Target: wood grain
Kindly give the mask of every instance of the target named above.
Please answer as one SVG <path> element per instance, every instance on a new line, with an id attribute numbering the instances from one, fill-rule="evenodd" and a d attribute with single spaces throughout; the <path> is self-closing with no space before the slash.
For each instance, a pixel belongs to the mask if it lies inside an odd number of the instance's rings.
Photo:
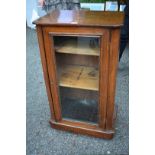
<path id="1" fill-rule="evenodd" d="M 107 99 L 108 91 L 107 93 L 108 81 L 108 67 L 109 55 L 108 51 L 109 53 L 109 47 L 108 43 L 109 41 L 109 31 L 107 30 L 104 34 L 102 38 L 101 39 L 101 43 L 100 60 L 100 71 L 99 75 L 100 73 L 99 82 L 99 94 L 100 92 L 99 97 L 99 127 L 105 129 L 106 117 L 106 113 Z"/>
<path id="2" fill-rule="evenodd" d="M 109 43 L 109 65 L 108 69 L 109 68 L 108 86 L 108 90 L 107 107 L 107 114 L 106 129 L 108 130 L 112 130 L 114 127 L 114 116 L 115 100 L 115 96 L 116 82 L 117 68 L 118 64 L 119 50 L 119 45 L 120 33 L 120 29 L 114 29 L 112 30 L 111 31 L 111 41 Z"/>
<path id="3" fill-rule="evenodd" d="M 90 90 L 98 91 L 99 89 L 99 72 L 96 68 L 83 66 L 71 65 L 64 65 L 59 68 L 59 86 L 73 88 L 83 89 Z"/>

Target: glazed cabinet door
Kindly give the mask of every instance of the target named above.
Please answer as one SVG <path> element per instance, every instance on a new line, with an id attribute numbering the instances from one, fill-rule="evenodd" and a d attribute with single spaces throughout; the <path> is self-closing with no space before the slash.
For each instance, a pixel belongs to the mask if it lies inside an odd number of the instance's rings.
<path id="1" fill-rule="evenodd" d="M 103 129 L 105 128 L 106 118 L 107 91 L 108 63 L 108 31 L 97 29 L 95 34 L 93 29 L 87 28 L 87 32 L 82 28 L 75 29 L 61 28 L 57 28 L 57 32 L 55 28 L 44 28 L 43 31 L 45 47 L 46 59 L 48 66 L 48 71 L 50 82 L 50 86 L 52 94 L 54 114 L 55 116 L 55 121 L 67 120 L 84 122 L 86 123 L 95 124 Z"/>

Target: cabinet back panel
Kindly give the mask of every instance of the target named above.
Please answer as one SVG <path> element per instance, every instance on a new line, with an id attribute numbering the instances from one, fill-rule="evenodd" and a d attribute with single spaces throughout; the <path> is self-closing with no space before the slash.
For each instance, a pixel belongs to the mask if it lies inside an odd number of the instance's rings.
<path id="1" fill-rule="evenodd" d="M 61 95 L 62 93 L 62 98 L 66 98 L 77 99 L 85 98 L 84 99 L 94 100 L 98 101 L 98 91 L 83 90 L 81 89 L 75 89 L 60 87 Z"/>
<path id="2" fill-rule="evenodd" d="M 99 63 L 99 57 L 97 56 L 79 55 L 67 54 L 58 53 L 54 54 L 56 55 L 56 61 L 58 66 L 61 65 L 65 64 L 70 65 L 81 65 L 91 67 L 97 67 L 98 69 Z"/>

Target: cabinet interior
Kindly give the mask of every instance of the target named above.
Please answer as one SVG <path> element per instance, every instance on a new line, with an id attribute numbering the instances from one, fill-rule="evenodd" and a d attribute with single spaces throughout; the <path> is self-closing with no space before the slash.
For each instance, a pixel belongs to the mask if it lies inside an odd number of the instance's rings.
<path id="1" fill-rule="evenodd" d="M 91 37 L 60 37 L 58 36 L 54 38 L 54 40 L 55 54 L 57 66 L 57 71 L 59 82 L 59 86 L 72 88 L 76 88 L 90 90 L 98 91 L 99 89 L 99 39 L 97 38 Z"/>
<path id="2" fill-rule="evenodd" d="M 80 115 L 75 117 L 81 120 L 97 122 L 98 104 L 99 82 L 99 58 L 100 52 L 99 45 L 99 38 L 91 37 L 86 37 L 64 36 L 55 36 L 54 39 L 54 47 L 56 63 L 57 76 L 58 80 L 59 92 L 60 100 L 62 108 L 62 115 L 65 117 L 74 118 L 75 113 Z M 79 110 L 80 108 L 82 113 L 87 113 L 88 115 L 81 118 L 79 117 L 83 114 L 80 114 Z M 66 112 L 68 108 L 67 104 L 70 108 L 70 112 Z M 74 104 L 70 104 L 70 102 L 73 103 Z"/>

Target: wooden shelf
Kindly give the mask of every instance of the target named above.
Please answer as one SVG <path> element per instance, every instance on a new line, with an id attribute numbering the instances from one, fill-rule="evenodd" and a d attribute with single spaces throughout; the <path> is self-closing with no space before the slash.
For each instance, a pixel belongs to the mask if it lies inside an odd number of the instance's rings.
<path id="1" fill-rule="evenodd" d="M 99 89 L 99 73 L 97 69 L 93 67 L 80 66 L 74 65 L 65 65 L 59 69 L 59 86 L 73 88 L 83 89 L 90 90 L 98 91 Z"/>
<path id="2" fill-rule="evenodd" d="M 64 43 L 58 43 L 60 44 L 56 45 L 56 49 L 55 47 L 56 52 L 61 53 L 75 54 L 88 55 L 99 56 L 100 50 L 98 45 L 94 45 L 97 43 L 92 44 L 94 43 L 90 44 L 90 38 L 87 39 L 86 36 L 84 39 L 84 36 L 81 40 L 81 38 L 77 40 L 75 39 L 71 39 L 64 41 L 62 42 Z"/>

